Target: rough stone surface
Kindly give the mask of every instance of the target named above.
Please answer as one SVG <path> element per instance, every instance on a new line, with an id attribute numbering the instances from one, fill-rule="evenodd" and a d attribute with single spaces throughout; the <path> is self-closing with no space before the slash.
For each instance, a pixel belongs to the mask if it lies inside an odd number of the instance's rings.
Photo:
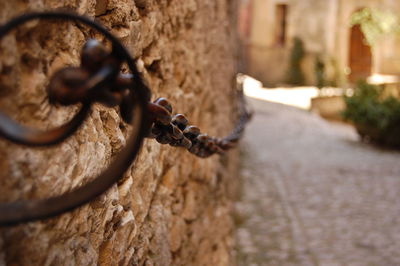
<path id="1" fill-rule="evenodd" d="M 0 265 L 232 265 L 231 256 L 232 241 L 231 198 L 237 157 L 234 151 L 223 157 L 214 156 L 208 159 L 198 159 L 184 150 L 161 145 L 148 139 L 134 165 L 126 173 L 124 179 L 99 198 L 78 209 L 55 218 L 0 230 Z M 25 12 L 66 8 L 96 19 L 122 40 L 136 60 L 155 97 L 167 97 L 178 112 L 187 114 L 191 122 L 210 134 L 220 136 L 230 132 L 235 113 L 234 96 L 235 67 L 234 58 L 235 44 L 233 31 L 235 0 L 87 0 L 83 1 L 67 0 L 18 0 L 0 2 L 0 17 L 2 23 L 14 16 Z M 121 121 L 117 110 L 96 105 L 87 121 L 75 135 L 60 145 L 49 148 L 25 148 L 0 139 L 0 201 L 4 202 L 19 199 L 43 198 L 65 192 L 86 182 L 102 171 L 124 144 L 130 128 Z M 22 123 L 40 128 L 49 128 L 67 121 L 76 111 L 76 107 L 51 106 L 46 100 L 45 87 L 51 74 L 62 66 L 78 64 L 80 48 L 88 37 L 100 37 L 80 24 L 57 22 L 34 22 L 24 25 L 0 42 L 0 109 Z"/>

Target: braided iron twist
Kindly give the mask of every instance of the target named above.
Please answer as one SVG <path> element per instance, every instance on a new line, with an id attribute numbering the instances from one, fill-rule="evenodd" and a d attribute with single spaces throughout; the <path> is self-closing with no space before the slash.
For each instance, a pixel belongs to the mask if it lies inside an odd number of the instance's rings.
<path id="1" fill-rule="evenodd" d="M 202 133 L 198 127 L 189 124 L 188 119 L 182 114 L 177 114 L 171 117 L 172 107 L 166 98 L 160 98 L 149 104 L 149 109 L 153 115 L 154 119 L 154 122 L 147 137 L 153 138 L 158 142 L 162 144 L 168 144 L 174 147 L 181 147 L 185 148 L 191 153 L 199 157 L 204 158 L 208 157 L 214 154 L 222 154 L 228 150 L 236 146 L 244 131 L 245 126 L 251 117 L 251 113 L 245 109 L 244 98 L 242 92 L 239 92 L 241 101 L 241 116 L 235 128 L 230 135 L 224 138 L 211 137 L 207 134 Z"/>
<path id="2" fill-rule="evenodd" d="M 81 66 L 63 68 L 54 74 L 47 89 L 50 101 L 64 105 L 75 104 L 89 98 L 92 101 L 97 101 L 110 107 L 119 106 L 121 115 L 125 122 L 129 122 L 132 118 L 131 106 L 133 105 L 131 93 L 127 88 L 131 87 L 135 79 L 133 75 L 119 73 L 115 78 L 104 84 L 103 89 L 94 91 L 86 86 L 82 86 L 84 80 L 93 75 L 99 75 L 99 69 L 103 68 L 109 65 L 116 65 L 117 60 L 113 58 L 113 54 L 107 52 L 106 48 L 99 42 L 93 39 L 89 39 L 82 49 Z M 148 102 L 148 111 L 150 115 L 150 123 L 151 123 L 147 137 L 155 139 L 159 144 L 168 144 L 174 147 L 182 147 L 187 149 L 191 153 L 202 158 L 206 158 L 214 154 L 222 154 L 235 146 L 242 135 L 246 124 L 252 115 L 247 111 L 243 92 L 239 91 L 241 117 L 236 127 L 229 136 L 222 138 L 212 137 L 202 133 L 198 127 L 189 124 L 188 119 L 182 114 L 172 115 L 173 108 L 169 101 L 164 98 L 159 98 L 152 103 Z"/>
<path id="3" fill-rule="evenodd" d="M 61 142 L 74 133 L 84 121 L 88 115 L 93 103 L 97 102 L 109 107 L 118 106 L 123 120 L 132 125 L 133 129 L 125 147 L 116 157 L 114 161 L 103 172 L 88 183 L 61 195 L 45 199 L 31 200 L 22 200 L 0 204 L 0 225 L 10 225 L 52 217 L 83 205 L 104 192 L 116 182 L 122 178 L 123 174 L 133 162 L 141 146 L 144 137 L 154 138 L 160 143 L 185 148 L 194 155 L 205 158 L 217 153 L 221 154 L 235 146 L 242 135 L 246 124 L 251 117 L 251 113 L 247 111 L 242 89 L 238 93 L 240 100 L 240 117 L 237 125 L 230 135 L 224 138 L 211 137 L 201 133 L 199 128 L 189 124 L 187 118 L 181 114 L 172 115 L 172 106 L 164 97 L 150 103 L 151 93 L 143 78 L 125 47 L 110 33 L 103 27 L 90 19 L 72 13 L 60 12 L 43 12 L 26 14 L 15 18 L 0 27 L 0 39 L 13 29 L 26 22 L 37 19 L 59 19 L 79 22 L 96 30 L 112 42 L 112 52 L 107 51 L 104 46 L 97 41 L 92 39 L 87 41 L 81 52 L 81 65 L 77 67 L 67 67 L 58 71 L 51 77 L 47 90 L 49 101 L 54 104 L 67 105 L 82 104 L 81 109 L 72 120 L 57 128 L 43 131 L 23 126 L 0 111 L 0 136 L 5 138 L 15 143 L 30 146 L 50 146 Z M 119 73 L 123 62 L 127 64 L 132 74 Z"/>

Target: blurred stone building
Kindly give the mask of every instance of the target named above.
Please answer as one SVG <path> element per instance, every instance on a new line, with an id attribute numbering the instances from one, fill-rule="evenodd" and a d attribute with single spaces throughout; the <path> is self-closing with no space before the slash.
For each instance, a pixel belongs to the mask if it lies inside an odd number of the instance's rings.
<path id="1" fill-rule="evenodd" d="M 342 85 L 372 76 L 373 74 L 388 75 L 400 75 L 400 38 L 393 35 L 384 36 L 372 47 L 366 44 L 364 36 L 359 25 L 351 26 L 351 18 L 354 13 L 366 7 L 373 9 L 387 11 L 394 13 L 400 11 L 400 1 L 396 0 L 242 0 L 241 7 L 239 28 L 243 46 L 243 55 L 242 59 L 245 72 L 260 80 L 267 86 L 283 84 L 287 83 L 289 63 L 294 38 L 300 38 L 304 45 L 305 55 L 300 65 L 305 77 L 305 85 L 316 85 L 315 65 L 319 57 L 325 65 L 325 78 L 333 85 Z"/>

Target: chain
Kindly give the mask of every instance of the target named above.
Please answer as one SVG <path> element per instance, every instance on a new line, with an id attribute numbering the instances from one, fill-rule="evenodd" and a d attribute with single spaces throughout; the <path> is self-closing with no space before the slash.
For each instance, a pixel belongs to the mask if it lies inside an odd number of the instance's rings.
<path id="1" fill-rule="evenodd" d="M 60 70 L 54 74 L 47 89 L 50 102 L 65 105 L 69 105 L 86 101 L 99 102 L 110 107 L 119 106 L 121 115 L 124 121 L 129 123 L 131 120 L 131 107 L 133 104 L 131 92 L 128 88 L 131 86 L 135 79 L 134 75 L 118 73 L 112 80 L 106 78 L 115 68 L 119 66 L 118 61 L 112 53 L 108 53 L 106 49 L 101 43 L 93 39 L 87 41 L 82 50 L 80 67 L 68 67 Z M 244 100 L 243 93 L 239 92 L 241 112 L 241 116 L 238 124 L 232 134 L 224 138 L 218 138 L 210 136 L 201 132 L 199 128 L 193 125 L 189 125 L 188 119 L 182 114 L 178 114 L 172 115 L 173 110 L 172 106 L 168 100 L 164 98 L 159 98 L 153 102 L 149 102 L 147 110 L 150 115 L 150 128 L 146 137 L 154 139 L 161 144 L 168 144 L 174 147 L 182 147 L 187 149 L 191 153 L 199 157 L 204 158 L 208 157 L 214 154 L 222 154 L 231 148 L 235 147 L 243 132 L 245 125 L 251 116 L 247 110 Z M 98 85 L 98 80 L 103 81 L 103 84 Z"/>
<path id="2" fill-rule="evenodd" d="M 162 144 L 168 144 L 174 147 L 182 147 L 187 149 L 191 153 L 199 157 L 204 158 L 208 157 L 214 154 L 223 154 L 228 150 L 236 146 L 244 131 L 245 126 L 252 115 L 247 111 L 243 112 L 235 128 L 229 136 L 222 138 L 212 137 L 207 134 L 202 133 L 198 127 L 189 124 L 188 119 L 182 114 L 177 114 L 172 117 L 168 115 L 157 116 L 158 110 L 162 108 L 162 114 L 172 113 L 172 108 L 169 102 L 164 98 L 160 98 L 150 105 L 150 109 L 156 109 L 155 113 L 156 115 L 148 137 L 153 138 L 158 142 Z"/>
<path id="3" fill-rule="evenodd" d="M 236 145 L 243 134 L 245 126 L 252 116 L 248 111 L 242 89 L 237 90 L 239 102 L 240 115 L 236 126 L 229 136 L 222 138 L 212 137 L 202 133 L 198 127 L 191 125 L 186 117 L 182 114 L 173 114 L 173 107 L 166 98 L 159 98 L 153 102 L 150 101 L 151 93 L 143 78 L 125 47 L 110 33 L 104 27 L 85 17 L 71 13 L 59 12 L 27 13 L 14 19 L 0 27 L 0 39 L 16 27 L 31 20 L 40 19 L 59 19 L 76 21 L 86 25 L 96 30 L 105 36 L 113 44 L 110 52 L 101 43 L 93 39 L 88 40 L 82 48 L 80 67 L 66 67 L 57 71 L 51 78 L 47 89 L 49 103 L 66 106 L 70 105 L 81 104 L 81 109 L 69 122 L 59 127 L 44 132 L 23 126 L 0 111 L 0 136 L 5 138 L 15 143 L 30 146 L 50 146 L 61 142 L 74 133 L 84 121 L 89 114 L 92 104 L 97 102 L 108 107 L 119 107 L 120 115 L 125 122 L 131 124 L 133 129 L 126 145 L 104 172 L 88 183 L 74 190 L 58 196 L 41 200 L 20 201 L 0 204 L 0 225 L 10 225 L 54 216 L 81 206 L 104 192 L 116 182 L 121 179 L 124 173 L 136 158 L 145 137 L 154 139 L 159 143 L 187 149 L 191 153 L 203 159 L 214 154 L 222 154 Z M 124 62 L 128 65 L 130 73 L 121 73 L 121 67 Z"/>

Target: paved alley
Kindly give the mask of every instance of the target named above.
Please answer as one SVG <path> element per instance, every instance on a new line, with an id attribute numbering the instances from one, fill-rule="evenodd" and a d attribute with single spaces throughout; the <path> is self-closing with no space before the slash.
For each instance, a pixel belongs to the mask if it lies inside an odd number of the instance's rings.
<path id="1" fill-rule="evenodd" d="M 359 142 L 357 134 L 350 126 L 328 122 L 315 115 L 303 110 L 261 100 L 248 99 L 256 113 L 246 132 L 245 138 L 242 144 L 242 162 L 240 199 L 236 204 L 237 237 L 239 266 L 264 265 L 316 265 L 331 266 L 338 265 L 365 266 L 374 265 L 390 266 L 400 265 L 400 153 L 375 147 Z"/>

